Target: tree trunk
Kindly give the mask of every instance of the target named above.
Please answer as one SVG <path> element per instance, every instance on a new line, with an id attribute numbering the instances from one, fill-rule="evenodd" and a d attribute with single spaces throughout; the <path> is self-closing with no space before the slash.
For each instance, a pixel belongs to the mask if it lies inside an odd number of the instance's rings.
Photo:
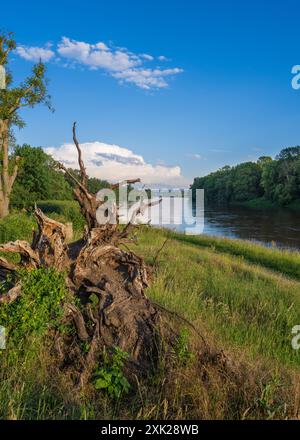
<path id="1" fill-rule="evenodd" d="M 0 160 L 1 164 L 0 175 L 0 218 L 3 218 L 9 214 L 9 205 L 10 197 L 14 182 L 16 178 L 18 169 L 18 162 L 19 158 L 16 158 L 15 162 L 12 166 L 10 171 L 9 150 L 9 120 L 0 120 Z"/>
<path id="2" fill-rule="evenodd" d="M 1 191 L 0 198 L 0 219 L 2 219 L 6 217 L 9 213 L 9 200 L 3 192 L 4 191 Z"/>

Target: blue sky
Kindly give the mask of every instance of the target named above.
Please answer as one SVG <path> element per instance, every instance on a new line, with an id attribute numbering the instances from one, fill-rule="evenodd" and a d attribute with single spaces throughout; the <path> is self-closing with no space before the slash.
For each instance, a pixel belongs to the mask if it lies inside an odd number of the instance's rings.
<path id="1" fill-rule="evenodd" d="M 14 32 L 21 50 L 13 56 L 11 67 L 17 80 L 22 79 L 32 66 L 32 60 L 36 53 L 32 48 L 40 48 L 53 53 L 46 66 L 55 114 L 42 107 L 22 112 L 28 126 L 17 133 L 18 142 L 47 147 L 61 155 L 69 151 L 65 144 L 71 142 L 71 125 L 75 119 L 78 123 L 78 137 L 108 166 L 112 165 L 111 176 L 121 168 L 114 167 L 114 159 L 130 157 L 128 172 L 139 172 L 134 166 L 141 166 L 142 176 L 150 182 L 175 184 L 191 182 L 194 176 L 203 175 L 224 165 L 257 159 L 261 155 L 275 155 L 282 147 L 300 144 L 300 91 L 291 87 L 291 67 L 300 63 L 300 48 L 299 31 L 300 5 L 295 1 L 276 2 L 268 1 L 198 1 L 194 0 L 92 1 L 81 2 L 53 0 L 47 8 L 39 1 L 14 1 L 14 8 L 7 2 L 1 5 L 0 28 Z M 84 42 L 90 57 L 84 55 L 79 42 Z M 101 59 L 93 56 L 93 52 L 101 49 Z M 105 144 L 113 144 L 124 148 L 106 148 Z M 103 57 L 103 51 L 109 51 L 107 63 Z M 153 56 L 152 60 L 146 59 L 145 54 Z"/>

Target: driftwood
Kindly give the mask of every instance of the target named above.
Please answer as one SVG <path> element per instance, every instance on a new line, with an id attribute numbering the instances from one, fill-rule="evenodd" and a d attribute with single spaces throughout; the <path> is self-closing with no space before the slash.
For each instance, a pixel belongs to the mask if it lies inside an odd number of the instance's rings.
<path id="1" fill-rule="evenodd" d="M 77 334 L 71 338 L 58 335 L 56 345 L 59 349 L 59 358 L 63 360 L 62 365 L 74 364 L 74 358 L 78 358 L 78 383 L 82 384 L 87 381 L 104 346 L 109 347 L 117 346 L 130 354 L 130 361 L 136 372 L 146 373 L 155 362 L 157 355 L 157 326 L 160 312 L 143 293 L 148 284 L 146 266 L 141 258 L 128 249 L 124 251 L 119 245 L 127 241 L 134 226 L 136 216 L 145 209 L 145 205 L 138 206 L 127 226 L 122 228 L 117 224 L 98 224 L 96 212 L 102 202 L 96 199 L 95 195 L 90 193 L 87 188 L 87 176 L 82 157 L 81 149 L 76 136 L 76 123 L 73 127 L 73 140 L 78 153 L 78 163 L 80 171 L 80 178 L 75 177 L 63 164 L 58 164 L 58 168 L 64 171 L 74 183 L 74 197 L 78 202 L 86 221 L 86 230 L 83 238 L 75 243 L 66 244 L 66 228 L 63 224 L 46 217 L 39 208 L 35 208 L 35 215 L 38 225 L 38 231 L 34 233 L 32 244 L 20 240 L 0 245 L 1 251 L 18 253 L 21 258 L 20 265 L 29 269 L 43 267 L 53 267 L 67 273 L 66 284 L 74 296 L 80 299 L 81 308 L 69 303 L 63 305 L 65 311 L 64 320 L 73 324 Z M 0 303 L 12 301 L 21 294 L 21 287 L 18 283 L 7 295 L 0 298 Z M 0 274 L 13 273 L 18 268 L 0 257 Z M 78 345 L 82 342 L 87 342 L 90 350 L 80 362 Z M 137 182 L 139 178 L 120 183 L 125 184 Z M 91 294 L 96 301 L 91 301 Z M 117 185 L 112 185 L 113 190 Z"/>

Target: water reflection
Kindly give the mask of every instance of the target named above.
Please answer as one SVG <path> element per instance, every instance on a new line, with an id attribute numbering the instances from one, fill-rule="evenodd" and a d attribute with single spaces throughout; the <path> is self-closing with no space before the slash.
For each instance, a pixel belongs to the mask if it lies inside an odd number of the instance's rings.
<path id="1" fill-rule="evenodd" d="M 203 233 L 209 235 L 219 236 L 244 239 L 257 241 L 269 246 L 276 246 L 284 248 L 300 249 L 300 212 L 287 209 L 257 210 L 240 207 L 234 207 L 228 208 L 224 207 L 220 208 L 205 206 L 204 215 L 204 224 Z M 186 228 L 188 222 L 189 226 L 192 220 L 196 221 L 195 219 L 191 203 L 189 199 L 184 205 L 186 218 L 190 221 L 182 221 L 179 225 L 177 217 L 177 224 L 163 225 L 183 232 Z M 202 212 L 198 216 L 198 223 L 201 224 L 202 218 Z"/>

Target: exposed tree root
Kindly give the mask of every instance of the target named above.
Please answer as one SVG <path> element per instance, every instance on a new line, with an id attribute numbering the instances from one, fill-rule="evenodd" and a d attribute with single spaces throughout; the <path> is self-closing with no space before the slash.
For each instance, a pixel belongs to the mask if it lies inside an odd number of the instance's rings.
<path id="1" fill-rule="evenodd" d="M 0 304 L 5 304 L 10 303 L 14 301 L 20 296 L 21 296 L 22 292 L 21 284 L 18 283 L 13 287 L 5 294 L 0 297 Z"/>
<path id="2" fill-rule="evenodd" d="M 78 202 L 85 217 L 87 226 L 83 239 L 69 245 L 66 244 L 66 229 L 64 225 L 45 216 L 40 209 L 35 208 L 35 214 L 38 224 L 38 231 L 34 233 L 32 244 L 19 240 L 1 245 L 0 251 L 17 253 L 22 257 L 19 265 L 12 264 L 0 257 L 0 275 L 15 274 L 19 266 L 29 269 L 44 267 L 53 267 L 67 273 L 66 283 L 75 300 L 79 300 L 80 306 L 71 301 L 64 304 L 64 322 L 75 326 L 76 334 L 71 336 L 56 335 L 55 344 L 62 367 L 67 369 L 71 366 L 77 382 L 82 385 L 87 382 L 100 356 L 104 346 L 108 348 L 116 346 L 130 354 L 129 363 L 134 370 L 134 374 L 146 374 L 156 362 L 159 335 L 157 329 L 159 314 L 157 307 L 145 296 L 144 291 L 148 284 L 146 267 L 143 260 L 132 252 L 119 247 L 122 242 L 127 240 L 133 227 L 136 216 L 145 209 L 145 205 L 138 206 L 131 220 L 125 228 L 119 228 L 118 224 L 98 224 L 96 212 L 101 204 L 87 189 L 87 176 L 82 159 L 81 150 L 76 137 L 76 124 L 73 128 L 73 138 L 78 154 L 78 160 L 80 171 L 80 179 L 75 178 L 62 164 L 57 165 L 74 181 L 74 197 Z M 0 298 L 0 303 L 14 301 L 21 293 L 21 286 L 17 284 L 8 293 Z M 80 348 L 82 342 L 89 348 L 84 354 Z M 133 179 L 129 182 L 136 182 L 140 179 Z"/>

